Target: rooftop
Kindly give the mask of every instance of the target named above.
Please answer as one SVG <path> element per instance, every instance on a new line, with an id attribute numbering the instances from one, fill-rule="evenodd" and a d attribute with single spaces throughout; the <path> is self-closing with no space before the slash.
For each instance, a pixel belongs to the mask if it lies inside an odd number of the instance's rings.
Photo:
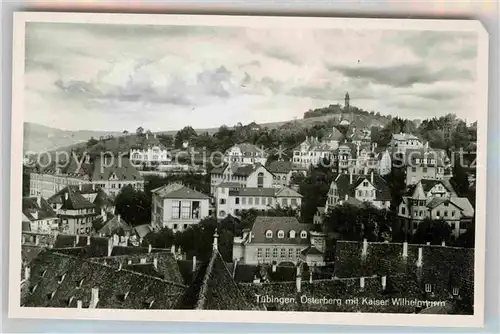
<path id="1" fill-rule="evenodd" d="M 208 199 L 210 197 L 198 191 L 189 188 L 181 184 L 177 183 L 170 183 L 172 184 L 165 185 L 159 188 L 152 190 L 152 193 L 155 194 L 164 199 Z"/>
<path id="2" fill-rule="evenodd" d="M 42 197 L 23 197 L 22 202 L 22 211 L 25 217 L 31 221 L 44 219 L 57 218 L 56 212 L 52 208 L 48 202 Z"/>
<path id="3" fill-rule="evenodd" d="M 308 245 L 310 244 L 308 232 L 306 237 L 307 238 L 301 238 L 300 234 L 303 230 L 307 232 L 311 229 L 311 224 L 302 224 L 294 217 L 274 217 L 260 216 L 256 218 L 251 230 L 252 235 L 250 243 L 263 244 L 293 244 Z M 278 237 L 278 231 L 284 231 L 284 238 Z M 266 237 L 266 231 L 272 231 L 272 237 Z M 295 231 L 295 235 L 293 238 L 290 234 L 290 231 Z"/>

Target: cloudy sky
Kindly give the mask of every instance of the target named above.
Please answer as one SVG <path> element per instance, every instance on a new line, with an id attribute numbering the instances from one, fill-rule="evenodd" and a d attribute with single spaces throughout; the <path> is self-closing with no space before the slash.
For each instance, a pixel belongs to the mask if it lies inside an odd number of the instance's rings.
<path id="1" fill-rule="evenodd" d="M 382 113 L 414 118 L 432 117 L 452 112 L 463 118 L 474 119 L 474 91 L 476 76 L 476 36 L 471 33 L 419 31 L 377 31 L 266 29 L 165 26 L 137 26 L 53 23 L 28 23 L 26 29 L 25 120 L 61 129 L 124 130 L 134 131 L 139 125 L 154 131 L 179 129 L 186 125 L 203 128 L 241 123 L 279 121 L 301 118 L 308 109 L 342 103 L 345 92 L 349 92 L 352 105 Z"/>

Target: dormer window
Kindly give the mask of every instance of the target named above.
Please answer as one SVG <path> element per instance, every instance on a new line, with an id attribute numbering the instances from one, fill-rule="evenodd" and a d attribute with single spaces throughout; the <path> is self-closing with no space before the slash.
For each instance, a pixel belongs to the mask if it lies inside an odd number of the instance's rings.
<path id="1" fill-rule="evenodd" d="M 301 231 L 300 236 L 301 239 L 306 239 L 307 237 L 307 232 L 305 231 Z"/>
<path id="2" fill-rule="evenodd" d="M 279 239 L 283 239 L 284 237 L 284 231 L 280 230 L 277 232 L 277 235 Z"/>
<path id="3" fill-rule="evenodd" d="M 81 279 L 81 280 L 77 282 L 77 286 L 75 287 L 80 288 L 81 288 L 83 283 L 84 279 Z"/>
<path id="4" fill-rule="evenodd" d="M 456 288 L 453 288 L 452 292 L 454 296 L 458 296 L 459 292 L 459 288 L 455 287 Z"/>
<path id="5" fill-rule="evenodd" d="M 296 232 L 293 230 L 292 229 L 289 233 L 289 238 L 295 238 L 296 236 Z"/>
<path id="6" fill-rule="evenodd" d="M 47 271 L 48 270 L 43 270 L 40 274 L 41 277 L 44 277 Z"/>
<path id="7" fill-rule="evenodd" d="M 430 284 L 425 284 L 425 292 L 428 293 L 432 292 L 432 285 Z"/>
<path id="8" fill-rule="evenodd" d="M 273 233 L 272 232 L 271 230 L 267 230 L 265 236 L 266 234 L 266 238 L 272 238 Z"/>
<path id="9" fill-rule="evenodd" d="M 59 276 L 59 280 L 58 283 L 61 284 L 63 282 L 66 275 L 66 273 L 62 274 L 64 275 Z"/>
<path id="10" fill-rule="evenodd" d="M 30 293 L 34 293 L 35 292 L 38 285 L 38 284 L 35 285 L 30 288 Z"/>

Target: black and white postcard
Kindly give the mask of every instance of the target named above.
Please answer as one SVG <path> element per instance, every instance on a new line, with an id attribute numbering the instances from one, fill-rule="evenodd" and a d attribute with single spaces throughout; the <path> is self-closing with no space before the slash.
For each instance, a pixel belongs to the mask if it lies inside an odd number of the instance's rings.
<path id="1" fill-rule="evenodd" d="M 163 321 L 199 321 L 448 326 L 482 326 L 484 309 L 486 158 L 488 35 L 478 21 L 235 16 L 54 13 L 16 13 L 14 23 L 9 312 L 10 317 Z"/>

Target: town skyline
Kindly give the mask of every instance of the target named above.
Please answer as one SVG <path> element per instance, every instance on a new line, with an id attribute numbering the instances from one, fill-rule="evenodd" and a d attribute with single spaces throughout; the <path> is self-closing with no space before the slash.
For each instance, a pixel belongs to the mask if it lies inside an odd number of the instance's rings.
<path id="1" fill-rule="evenodd" d="M 118 26 L 91 24 L 28 23 L 26 31 L 25 121 L 66 130 L 89 129 L 103 131 L 134 131 L 139 125 L 154 132 L 180 130 L 186 125 L 202 129 L 255 121 L 259 123 L 277 122 L 302 118 L 305 111 L 338 103 L 343 105 L 344 93 L 349 92 L 352 105 L 386 115 L 421 119 L 453 113 L 470 123 L 475 95 L 477 37 L 470 33 L 458 32 L 368 30 L 364 31 L 320 30 L 296 30 L 165 26 Z M 141 124 L 137 124 L 137 112 L 141 114 Z"/>

